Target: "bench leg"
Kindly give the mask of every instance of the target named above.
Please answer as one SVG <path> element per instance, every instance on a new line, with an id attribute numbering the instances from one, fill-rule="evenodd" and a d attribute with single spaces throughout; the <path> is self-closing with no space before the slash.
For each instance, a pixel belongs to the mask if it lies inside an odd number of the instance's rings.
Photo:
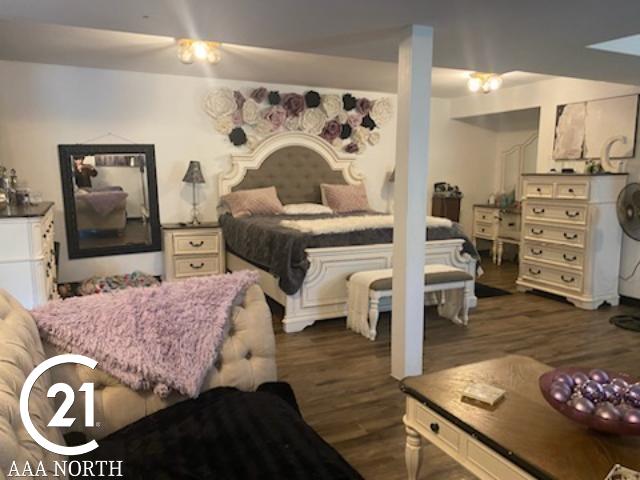
<path id="1" fill-rule="evenodd" d="M 376 339 L 377 333 L 377 325 L 379 318 L 379 307 L 380 299 L 376 297 L 370 297 L 369 302 L 369 339 L 373 341 Z"/>

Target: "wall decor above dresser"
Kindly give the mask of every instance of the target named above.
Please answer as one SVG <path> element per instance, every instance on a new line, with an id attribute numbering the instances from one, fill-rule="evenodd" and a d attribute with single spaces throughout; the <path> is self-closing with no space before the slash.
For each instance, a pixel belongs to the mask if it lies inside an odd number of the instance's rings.
<path id="1" fill-rule="evenodd" d="M 615 306 L 619 303 L 618 289 L 622 232 L 616 216 L 616 200 L 627 180 L 627 174 L 607 174 L 591 175 L 569 174 L 532 174 L 523 176 L 522 238 L 520 266 L 517 284 L 521 290 L 536 289 L 562 296 L 579 308 L 593 310 L 605 302 Z"/>

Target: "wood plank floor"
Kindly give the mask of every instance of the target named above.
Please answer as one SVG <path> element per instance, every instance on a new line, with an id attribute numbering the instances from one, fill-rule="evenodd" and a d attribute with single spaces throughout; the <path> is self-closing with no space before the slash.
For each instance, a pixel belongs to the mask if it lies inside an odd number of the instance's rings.
<path id="1" fill-rule="evenodd" d="M 274 309 L 279 377 L 293 386 L 305 419 L 367 479 L 405 479 L 404 452 L 404 433 L 401 421 L 404 405 L 397 383 L 390 375 L 389 315 L 383 314 L 380 321 L 378 340 L 372 342 L 345 329 L 345 320 L 322 321 L 297 334 L 284 334 L 279 323 L 282 314 L 276 305 Z M 424 347 L 424 371 L 429 372 L 512 353 L 528 355 L 553 366 L 574 365 L 593 365 L 624 370 L 633 375 L 640 376 L 640 334 L 619 329 L 609 324 L 608 319 L 612 314 L 633 311 L 631 307 L 606 308 L 591 312 L 580 310 L 567 303 L 531 294 L 515 293 L 509 296 L 480 299 L 478 307 L 473 311 L 467 328 L 458 327 L 439 317 L 434 309 L 427 309 L 427 322 Z M 432 446 L 426 446 L 423 455 L 424 461 L 420 478 L 438 480 L 470 479 L 475 478 Z M 486 284 L 515 292 L 516 265 L 508 262 L 498 269 L 485 260 L 484 265 L 486 272 L 481 281 Z"/>

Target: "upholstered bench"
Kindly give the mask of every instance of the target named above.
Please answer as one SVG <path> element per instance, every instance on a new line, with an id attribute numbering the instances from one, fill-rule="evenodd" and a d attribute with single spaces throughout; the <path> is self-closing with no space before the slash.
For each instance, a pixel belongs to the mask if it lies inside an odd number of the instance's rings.
<path id="1" fill-rule="evenodd" d="M 392 268 L 380 270 L 354 273 L 348 278 L 349 300 L 349 314 L 347 318 L 347 326 L 357 331 L 372 340 L 376 339 L 381 300 L 392 298 Z M 438 306 L 440 314 L 450 319 L 455 323 L 461 325 L 467 325 L 469 306 L 464 293 L 466 286 L 466 282 L 474 280 L 472 276 L 466 272 L 453 266 L 441 264 L 424 265 L 424 295 L 435 292 L 440 295 Z M 366 300 L 368 306 L 365 317 L 362 306 Z M 362 319 L 368 317 L 368 325 L 363 324 Z"/>

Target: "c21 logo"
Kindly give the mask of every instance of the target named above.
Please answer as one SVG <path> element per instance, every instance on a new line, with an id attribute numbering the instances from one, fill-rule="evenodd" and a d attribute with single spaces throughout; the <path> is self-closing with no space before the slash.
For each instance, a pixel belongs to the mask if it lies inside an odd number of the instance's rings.
<path id="1" fill-rule="evenodd" d="M 20 394 L 20 413 L 24 427 L 36 443 L 48 451 L 61 455 L 70 456 L 82 455 L 98 448 L 98 443 L 94 440 L 83 445 L 71 447 L 54 443 L 43 436 L 35 427 L 30 417 L 29 406 L 29 398 L 33 387 L 38 378 L 45 372 L 51 368 L 63 364 L 79 364 L 94 369 L 98 362 L 85 356 L 73 354 L 64 354 L 46 360 L 36 367 L 26 379 Z M 65 393 L 65 400 L 47 425 L 51 427 L 71 427 L 76 419 L 65 417 L 74 402 L 75 393 L 72 387 L 64 383 L 56 383 L 50 387 L 46 397 L 53 398 L 60 392 Z M 84 383 L 79 390 L 85 393 L 85 426 L 94 426 L 94 383 Z"/>

